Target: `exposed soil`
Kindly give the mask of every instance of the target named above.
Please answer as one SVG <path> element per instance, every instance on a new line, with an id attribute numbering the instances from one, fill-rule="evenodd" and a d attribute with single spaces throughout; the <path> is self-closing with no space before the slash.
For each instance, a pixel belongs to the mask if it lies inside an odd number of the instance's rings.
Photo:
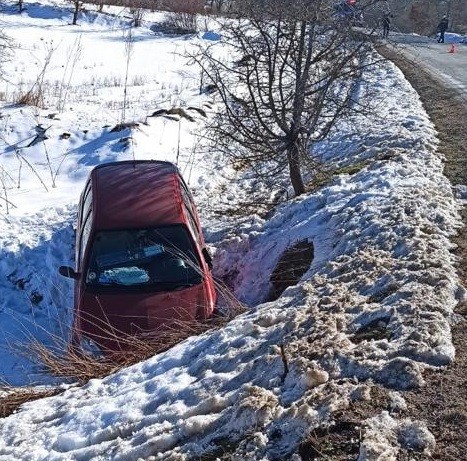
<path id="1" fill-rule="evenodd" d="M 464 301 L 457 306 L 457 312 L 461 317 L 461 321 L 452 327 L 453 341 L 456 348 L 456 357 L 454 363 L 442 370 L 426 373 L 426 385 L 421 389 L 407 392 L 404 396 L 408 405 L 407 416 L 415 420 L 423 420 L 437 440 L 436 451 L 429 457 L 418 454 L 409 458 L 413 460 L 431 459 L 446 461 L 456 461 L 467 460 L 467 306 Z M 436 127 L 440 141 L 439 150 L 445 157 L 445 174 L 453 184 L 467 184 L 467 101 L 461 99 L 455 90 L 446 88 L 434 77 L 396 52 L 383 47 L 378 51 L 396 64 L 419 94 L 426 110 Z M 467 286 L 467 232 L 464 226 L 454 240 L 457 245 L 456 254 L 459 258 L 458 273 L 464 286 Z M 467 226 L 467 211 L 465 207 L 462 213 L 464 225 Z"/>
<path id="2" fill-rule="evenodd" d="M 309 268 L 312 262 L 314 255 L 314 250 L 313 243 L 303 239 L 291 247 L 285 250 L 270 277 L 270 281 L 273 287 L 269 295 L 268 301 L 277 300 L 284 290 L 288 287 L 297 284 L 302 276 Z"/>

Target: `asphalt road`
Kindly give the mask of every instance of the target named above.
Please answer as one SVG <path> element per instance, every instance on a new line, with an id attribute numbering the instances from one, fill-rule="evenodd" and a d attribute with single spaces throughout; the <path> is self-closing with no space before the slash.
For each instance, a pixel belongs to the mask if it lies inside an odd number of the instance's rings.
<path id="1" fill-rule="evenodd" d="M 389 37 L 388 44 L 394 48 L 415 64 L 424 68 L 445 86 L 456 89 L 463 98 L 467 100 L 467 44 L 454 44 L 454 52 L 450 53 L 451 47 L 451 43 L 438 44 L 436 40 L 437 39 L 415 35 L 392 33 Z"/>

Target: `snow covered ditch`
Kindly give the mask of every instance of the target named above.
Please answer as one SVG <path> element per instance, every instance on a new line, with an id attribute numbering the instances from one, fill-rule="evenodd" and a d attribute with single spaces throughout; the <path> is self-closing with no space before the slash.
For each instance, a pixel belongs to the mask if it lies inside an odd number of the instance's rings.
<path id="1" fill-rule="evenodd" d="M 442 163 L 434 151 L 435 133 L 422 111 L 413 122 L 413 104 L 419 104 L 413 92 L 400 80 L 406 91 L 394 105 L 410 97 L 413 129 L 394 137 L 389 144 L 372 126 L 373 139 L 362 155 L 373 160 L 353 176 L 339 177 L 315 194 L 298 198 L 281 206 L 270 220 L 253 219 L 253 230 L 243 222 L 234 233 L 225 231 L 219 241 L 210 243 L 216 247 L 217 273 L 235 267 L 239 275 L 234 287 L 239 298 L 252 305 L 260 302 L 268 286 L 268 275 L 287 246 L 303 238 L 313 241 L 315 251 L 313 263 L 299 286 L 287 290 L 275 303 L 259 304 L 221 330 L 186 341 L 172 350 L 101 381 L 94 381 L 80 389 L 70 389 L 60 396 L 25 405 L 21 411 L 1 422 L 0 456 L 6 459 L 134 459 L 152 456 L 156 459 L 188 459 L 208 453 L 224 438 L 236 445 L 235 453 L 244 459 L 268 459 L 293 452 L 310 429 L 330 422 L 334 412 L 350 405 L 353 400 L 367 398 L 373 381 L 400 390 L 423 384 L 422 372 L 426 367 L 446 365 L 454 356 L 449 327 L 459 289 L 450 239 L 458 224 L 458 205 L 442 172 Z M 375 453 L 393 453 L 384 459 L 395 459 L 401 439 L 392 437 L 404 429 L 426 450 L 434 444 L 424 427 L 386 415 L 368 420 L 360 459 L 375 459 Z M 390 65 L 379 70 L 387 73 L 386 79 L 397 77 Z"/>
<path id="2" fill-rule="evenodd" d="M 361 103 L 371 105 L 374 117 L 357 116 L 341 123 L 328 140 L 316 147 L 315 155 L 334 167 L 353 166 L 352 173 L 338 174 L 316 192 L 282 203 L 268 220 L 257 215 L 213 217 L 212 206 L 221 207 L 226 196 L 235 201 L 244 198 L 248 176 L 238 177 L 226 168 L 217 152 L 206 152 L 193 162 L 193 126 L 183 125 L 180 165 L 194 191 L 210 246 L 214 252 L 215 275 L 229 280 L 237 297 L 250 309 L 219 330 L 190 338 L 164 353 L 101 380 L 93 380 L 83 387 L 68 387 L 63 394 L 23 405 L 18 412 L 0 421 L 0 460 L 168 460 L 215 459 L 225 452 L 240 460 L 301 459 L 298 448 L 314 429 L 333 426 L 340 415 L 363 403 L 370 405 L 376 388 L 387 390 L 388 408 L 361 421 L 358 461 L 397 460 L 402 449 L 430 453 L 436 443 L 423 423 L 404 418 L 403 390 L 423 385 L 423 372 L 429 367 L 443 367 L 455 358 L 449 326 L 456 320 L 452 310 L 464 293 L 455 270 L 456 259 L 450 239 L 460 227 L 460 203 L 442 172 L 444 164 L 436 151 L 436 133 L 413 89 L 393 65 L 382 62 L 377 68 L 366 71 L 361 88 Z M 35 203 L 18 191 L 13 197 L 20 207 L 1 221 L 2 334 L 11 336 L 13 312 L 20 312 L 20 325 L 34 320 L 41 333 L 66 334 L 72 287 L 55 275 L 58 265 L 71 261 L 76 201 L 90 167 L 106 160 L 153 157 L 156 145 L 162 159 L 175 159 L 174 143 L 180 129 L 179 123 L 155 120 L 132 132 L 132 153 L 119 144 L 119 139 L 98 128 L 95 109 L 83 108 L 51 121 L 49 149 L 63 165 L 56 188 L 46 193 L 35 187 L 32 173 L 24 187 L 34 192 Z M 270 291 L 270 276 L 284 251 L 302 239 L 313 243 L 313 261 L 299 284 L 288 288 L 275 302 L 265 302 Z M 2 109 L 9 117 L 9 142 L 2 144 L 2 160 L 13 162 L 10 146 L 28 134 L 34 125 L 25 114 Z M 18 380 L 22 369 L 31 370 L 4 347 L 3 373 Z M 173 68 L 176 64 L 169 39 L 160 44 Z M 43 159 L 39 144 L 28 151 L 39 165 Z M 69 132 L 72 139 L 58 142 L 53 133 Z M 44 297 L 28 304 L 36 287 Z M 365 88 L 371 88 L 371 101 L 365 100 Z M 146 47 L 148 36 L 137 44 Z M 83 134 L 83 125 L 93 127 Z M 112 44 L 104 43 L 108 54 Z"/>

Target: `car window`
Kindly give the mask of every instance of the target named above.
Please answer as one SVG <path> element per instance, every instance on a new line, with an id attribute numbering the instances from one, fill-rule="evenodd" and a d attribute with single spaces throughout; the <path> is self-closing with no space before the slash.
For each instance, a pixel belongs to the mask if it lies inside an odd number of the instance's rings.
<path id="1" fill-rule="evenodd" d="M 79 244 L 79 255 L 78 259 L 79 265 L 79 269 L 82 265 L 84 256 L 85 249 L 87 245 L 90 235 L 92 227 L 92 210 L 90 209 L 85 219 L 81 229 L 81 234 Z"/>
<path id="2" fill-rule="evenodd" d="M 88 183 L 85 190 L 83 204 L 82 216 L 87 216 L 92 205 L 92 191 L 90 185 L 90 183 Z"/>
<path id="3" fill-rule="evenodd" d="M 77 228 L 78 232 L 82 232 L 81 233 L 75 249 L 75 261 L 78 261 L 78 264 L 81 265 L 82 259 L 82 252 L 83 244 L 82 246 L 84 228 L 83 223 L 84 218 L 87 217 L 90 211 L 92 201 L 91 182 L 88 180 L 84 189 L 82 196 L 81 204 L 78 211 Z M 90 225 L 90 220 L 88 223 L 88 228 Z M 88 231 L 90 231 L 90 227 Z"/>
<path id="4" fill-rule="evenodd" d="M 202 279 L 199 261 L 186 227 L 182 225 L 171 226 L 146 229 L 136 229 L 109 231 L 100 231 L 95 234 L 92 245 L 91 254 L 86 273 L 86 283 L 91 286 L 98 287 L 114 287 L 124 288 L 145 286 L 157 290 L 169 290 L 200 283 Z"/>
<path id="5" fill-rule="evenodd" d="M 180 180 L 180 189 L 183 200 L 185 212 L 188 222 L 194 236 L 199 244 L 202 245 L 198 226 L 197 221 L 195 217 L 196 215 L 196 211 L 194 207 L 192 196 L 186 185 L 183 180 Z"/>
<path id="6" fill-rule="evenodd" d="M 192 233 L 199 245 L 202 245 L 201 240 L 197 224 L 189 208 L 185 207 L 185 212 L 188 224 L 192 232 Z"/>
<path id="7" fill-rule="evenodd" d="M 90 180 L 88 180 L 82 193 L 80 201 L 80 205 L 78 211 L 78 225 L 81 225 L 83 219 L 86 214 L 84 211 L 85 204 L 90 193 L 91 185 Z"/>

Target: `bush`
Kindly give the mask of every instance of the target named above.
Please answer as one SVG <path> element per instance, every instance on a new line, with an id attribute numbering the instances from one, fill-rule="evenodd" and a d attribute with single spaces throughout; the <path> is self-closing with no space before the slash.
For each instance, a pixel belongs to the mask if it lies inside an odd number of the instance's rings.
<path id="1" fill-rule="evenodd" d="M 197 33 L 198 29 L 198 25 L 197 14 L 204 14 L 204 2 L 201 0 L 173 0 L 163 4 L 169 11 L 166 17 L 166 20 L 162 26 L 164 31 L 172 33 L 183 34 Z"/>
<path id="2" fill-rule="evenodd" d="M 199 14 L 203 14 L 204 10 L 205 4 L 203 0 L 166 0 L 162 2 L 162 6 L 168 11 L 176 13 L 185 13 L 193 15 Z"/>

